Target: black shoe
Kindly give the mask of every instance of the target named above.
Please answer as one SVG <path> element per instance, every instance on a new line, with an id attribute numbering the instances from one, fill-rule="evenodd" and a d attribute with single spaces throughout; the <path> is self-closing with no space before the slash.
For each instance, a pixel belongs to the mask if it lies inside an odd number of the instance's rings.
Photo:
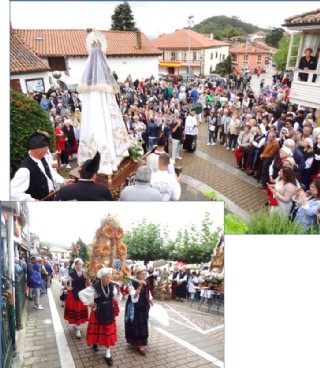
<path id="1" fill-rule="evenodd" d="M 108 358 L 104 357 L 105 361 L 106 362 L 108 366 L 112 366 L 113 364 L 113 358 L 112 357 Z"/>
<path id="2" fill-rule="evenodd" d="M 99 351 L 99 346 L 97 344 L 93 344 L 92 347 L 95 352 Z"/>

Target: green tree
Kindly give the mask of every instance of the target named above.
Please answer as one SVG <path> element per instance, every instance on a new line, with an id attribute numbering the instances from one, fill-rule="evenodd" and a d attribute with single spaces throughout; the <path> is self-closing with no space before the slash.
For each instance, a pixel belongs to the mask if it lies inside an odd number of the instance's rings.
<path id="1" fill-rule="evenodd" d="M 284 30 L 281 28 L 272 28 L 271 33 L 267 34 L 265 41 L 268 45 L 273 47 L 278 48 L 279 41 L 281 40 L 284 34 Z"/>
<path id="2" fill-rule="evenodd" d="M 277 52 L 273 55 L 273 61 L 279 71 L 284 71 L 286 67 L 287 59 L 288 55 L 289 43 L 289 39 L 287 36 L 283 36 L 281 40 L 279 41 L 278 48 Z"/>
<path id="3" fill-rule="evenodd" d="M 174 241 L 175 246 L 173 250 L 171 251 L 174 259 L 179 260 L 186 263 L 197 263 L 206 262 L 210 260 L 215 246 L 217 242 L 220 235 L 221 229 L 217 229 L 213 232 L 213 222 L 210 218 L 209 214 L 205 213 L 204 219 L 202 220 L 201 231 L 197 230 L 194 224 L 183 229 L 178 231 L 177 235 Z"/>
<path id="4" fill-rule="evenodd" d="M 89 257 L 88 246 L 83 242 L 81 238 L 79 238 L 76 243 L 80 245 L 79 256 L 80 260 L 81 258 L 84 264 L 85 264 L 89 261 Z"/>
<path id="5" fill-rule="evenodd" d="M 29 137 L 38 130 L 42 130 L 48 132 L 50 137 L 50 150 L 54 151 L 54 133 L 52 124 L 47 113 L 40 106 L 38 102 L 25 96 L 26 95 L 11 90 L 10 111 L 10 148 L 11 162 L 10 164 L 11 176 L 13 176 L 24 158 L 27 157 L 28 153 L 27 142 Z"/>
<path id="6" fill-rule="evenodd" d="M 111 28 L 112 30 L 129 31 L 137 31 L 134 20 L 134 16 L 133 16 L 131 8 L 127 1 L 123 2 L 125 3 L 120 4 L 115 8 L 114 13 L 111 18 L 112 19 Z"/>
<path id="7" fill-rule="evenodd" d="M 252 25 L 253 24 L 243 22 L 241 19 L 235 16 L 230 17 L 226 16 L 214 16 L 209 18 L 205 19 L 201 22 L 193 27 L 193 30 L 197 32 L 206 34 L 213 33 L 216 39 L 220 39 L 225 37 L 229 37 L 241 35 L 245 35 L 256 32 L 261 31 L 268 32 L 268 30 Z"/>
<path id="8" fill-rule="evenodd" d="M 232 68 L 231 55 L 228 55 L 226 59 L 225 60 L 221 62 L 216 65 L 215 73 L 223 75 L 229 74 L 232 72 Z"/>
<path id="9" fill-rule="evenodd" d="M 148 223 L 146 219 L 142 219 L 130 231 L 126 231 L 123 239 L 125 244 L 127 245 L 128 257 L 137 260 L 143 260 L 146 264 L 151 260 L 163 259 L 167 259 L 169 255 L 169 252 L 165 245 L 165 240 L 162 234 L 161 230 L 160 225 L 149 222 Z"/>

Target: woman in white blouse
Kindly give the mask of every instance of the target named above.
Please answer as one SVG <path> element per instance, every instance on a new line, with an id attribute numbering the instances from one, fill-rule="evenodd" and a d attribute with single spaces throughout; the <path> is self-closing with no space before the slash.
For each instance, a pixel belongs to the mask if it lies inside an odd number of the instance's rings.
<path id="1" fill-rule="evenodd" d="M 127 343 L 137 347 L 137 352 L 141 355 L 146 355 L 145 347 L 148 343 L 148 330 L 149 308 L 153 305 L 152 296 L 149 290 L 148 284 L 144 281 L 146 277 L 146 270 L 142 268 L 137 268 L 136 275 L 137 280 L 129 284 L 129 296 L 126 304 L 125 319 L 125 335 Z"/>
<path id="2" fill-rule="evenodd" d="M 97 282 L 83 290 L 79 292 L 79 297 L 83 304 L 91 307 L 91 311 L 86 335 L 87 345 L 92 345 L 94 351 L 99 351 L 99 345 L 106 347 L 105 357 L 104 358 L 108 366 L 113 366 L 113 359 L 111 356 L 110 347 L 115 345 L 117 338 L 117 334 L 115 318 L 119 315 L 119 309 L 118 302 L 114 299 L 118 294 L 115 284 L 111 282 L 112 274 L 112 268 L 101 268 L 97 274 Z"/>
<path id="3" fill-rule="evenodd" d="M 292 199 L 295 193 L 298 188 L 296 182 L 296 176 L 294 170 L 290 168 L 284 167 L 279 171 L 279 176 L 276 180 L 274 185 L 267 184 L 270 191 L 277 200 L 279 206 L 272 206 L 271 209 L 272 212 L 279 212 L 285 215 L 289 215 L 292 205 Z"/>

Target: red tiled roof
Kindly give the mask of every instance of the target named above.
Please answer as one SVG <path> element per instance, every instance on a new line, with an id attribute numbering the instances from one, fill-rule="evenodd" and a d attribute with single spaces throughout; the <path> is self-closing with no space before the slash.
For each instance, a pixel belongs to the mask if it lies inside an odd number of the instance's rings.
<path id="1" fill-rule="evenodd" d="M 87 30 L 46 30 L 24 29 L 14 29 L 14 31 L 38 56 L 87 56 L 88 54 L 86 47 Z M 130 31 L 101 31 L 106 36 L 107 42 L 107 56 L 156 56 L 161 54 L 160 50 L 157 49 L 145 35 L 141 32 L 141 41 L 142 45 L 141 49 L 136 48 L 136 32 Z"/>
<path id="2" fill-rule="evenodd" d="M 160 49 L 189 49 L 189 29 L 182 29 L 174 32 L 175 33 L 161 35 L 160 37 L 153 40 L 152 41 L 155 46 Z M 194 31 L 190 30 L 190 49 L 198 49 L 214 47 L 225 46 L 230 46 L 230 43 L 223 41 L 213 40 L 208 37 Z"/>
<path id="3" fill-rule="evenodd" d="M 11 32 L 10 37 L 10 71 L 12 74 L 17 73 L 21 73 L 43 71 L 48 71 L 52 69 L 37 56 L 34 52 L 29 49 L 17 35 Z"/>
<path id="4" fill-rule="evenodd" d="M 259 48 L 255 46 L 246 46 L 245 44 L 241 44 L 231 48 L 230 51 L 231 54 L 246 54 L 244 53 L 253 54 L 266 54 L 269 52 L 261 48 Z"/>
<path id="5" fill-rule="evenodd" d="M 263 49 L 267 51 L 270 51 L 272 48 L 263 41 L 257 39 L 257 40 L 254 41 L 254 46 L 258 46 L 256 47 Z"/>
<path id="6" fill-rule="evenodd" d="M 320 9 L 316 9 L 316 10 L 298 15 L 292 16 L 286 19 L 285 20 L 285 26 L 295 25 L 302 24 L 320 24 Z"/>

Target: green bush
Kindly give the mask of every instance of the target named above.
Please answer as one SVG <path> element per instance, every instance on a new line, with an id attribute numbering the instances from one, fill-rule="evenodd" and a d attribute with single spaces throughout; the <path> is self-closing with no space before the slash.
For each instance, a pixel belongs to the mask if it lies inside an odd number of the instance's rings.
<path id="1" fill-rule="evenodd" d="M 11 90 L 10 113 L 10 146 L 11 162 L 10 164 L 11 176 L 13 176 L 23 160 L 28 155 L 27 142 L 29 137 L 38 130 L 42 130 L 48 132 L 50 136 L 50 150 L 54 152 L 55 141 L 53 127 L 48 115 L 41 107 L 38 102 L 31 99 L 20 93 Z"/>
<path id="2" fill-rule="evenodd" d="M 225 234 L 228 235 L 236 235 L 245 234 L 248 232 L 248 228 L 246 224 L 241 218 L 234 214 L 230 213 L 229 213 L 224 217 L 225 229 Z"/>
<path id="3" fill-rule="evenodd" d="M 287 217 L 277 213 L 273 213 L 262 211 L 251 214 L 249 223 L 248 224 L 248 234 L 304 234 L 308 232 L 305 229 L 300 223 L 292 222 Z"/>

